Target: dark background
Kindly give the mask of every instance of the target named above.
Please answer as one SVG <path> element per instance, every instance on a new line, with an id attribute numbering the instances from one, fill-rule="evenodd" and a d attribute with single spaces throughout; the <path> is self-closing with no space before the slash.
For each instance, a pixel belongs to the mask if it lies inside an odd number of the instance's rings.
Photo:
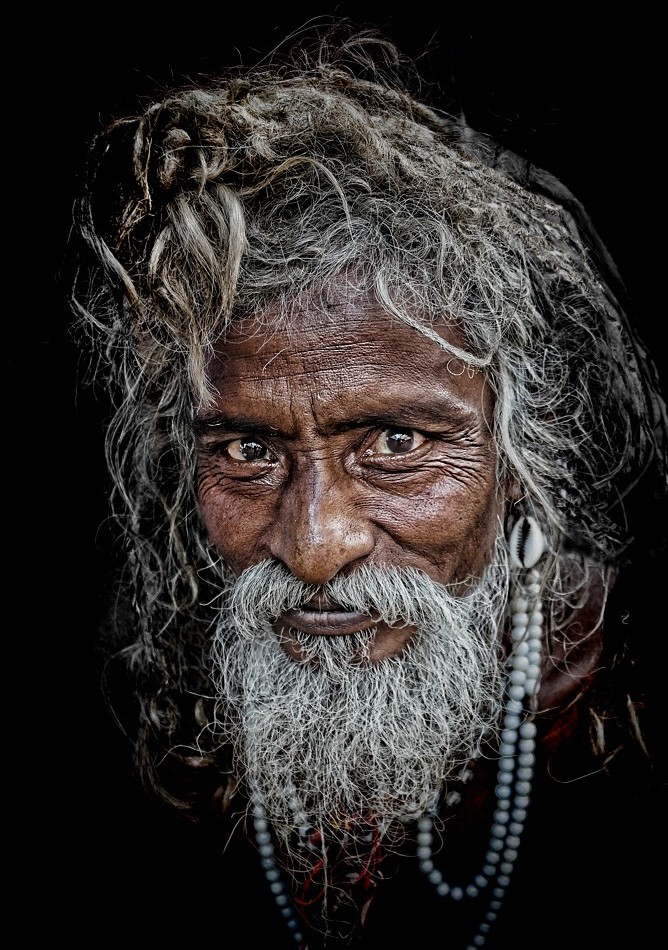
<path id="1" fill-rule="evenodd" d="M 17 545 L 10 559 L 17 572 L 8 589 L 11 641 L 18 657 L 8 663 L 9 686 L 19 686 L 14 712 L 21 755 L 12 786 L 21 820 L 21 841 L 16 880 L 24 894 L 56 894 L 55 933 L 79 939 L 86 907 L 95 909 L 98 933 L 142 904 L 144 882 L 193 857 L 185 838 L 148 808 L 130 776 L 127 745 L 104 709 L 94 669 L 94 648 L 102 582 L 108 559 L 104 526 L 106 481 L 102 445 L 105 407 L 80 385 L 78 356 L 69 342 L 65 259 L 71 212 L 88 141 L 100 122 L 131 107 L 136 94 L 149 93 L 152 83 L 242 62 L 253 62 L 310 17 L 348 16 L 360 27 L 377 27 L 418 63 L 428 99 L 455 112 L 462 108 L 469 122 L 558 176 L 585 204 L 621 271 L 648 343 L 665 381 L 664 306 L 659 280 L 665 266 L 659 259 L 663 192 L 656 186 L 659 169 L 655 38 L 660 27 L 638 14 L 583 23 L 575 11 L 536 23 L 527 14 L 443 13 L 424 3 L 404 3 L 401 13 L 389 13 L 385 5 L 343 3 L 281 8 L 280 14 L 248 4 L 230 14 L 228 5 L 100 7 L 90 14 L 39 17 L 18 27 L 10 38 L 24 65 L 6 81 L 5 126 L 10 163 L 5 198 L 18 206 L 5 225 L 5 235 L 18 258 L 6 277 L 10 340 L 6 348 L 7 418 L 12 432 L 6 466 L 12 477 L 6 497 Z M 39 915 L 24 920 L 29 933 L 45 926 Z M 180 872 L 184 877 L 205 872 L 194 866 Z"/>

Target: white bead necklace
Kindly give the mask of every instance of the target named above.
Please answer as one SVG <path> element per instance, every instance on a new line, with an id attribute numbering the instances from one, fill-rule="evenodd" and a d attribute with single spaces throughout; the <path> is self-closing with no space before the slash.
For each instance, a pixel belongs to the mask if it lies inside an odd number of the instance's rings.
<path id="1" fill-rule="evenodd" d="M 525 700 L 534 698 L 539 679 L 542 651 L 542 620 L 539 572 L 532 569 L 528 574 L 528 583 L 519 585 L 511 604 L 513 615 L 512 639 L 513 644 L 495 790 L 497 801 L 488 845 L 480 871 L 468 885 L 450 885 L 434 865 L 432 847 L 433 816 L 427 815 L 418 820 L 417 853 L 420 868 L 434 886 L 439 895 L 457 901 L 467 898 L 476 898 L 491 885 L 491 900 L 477 931 L 466 950 L 484 946 L 488 932 L 496 919 L 512 875 L 529 805 L 535 759 L 535 744 L 536 728 L 531 712 L 525 713 Z"/>
<path id="2" fill-rule="evenodd" d="M 511 564 L 521 573 L 515 582 L 515 591 L 511 601 L 511 650 L 495 792 L 496 802 L 489 842 L 480 872 L 467 885 L 453 885 L 446 881 L 433 862 L 433 813 L 422 816 L 417 823 L 417 855 L 420 869 L 434 886 L 438 895 L 455 901 L 477 898 L 491 886 L 491 896 L 482 919 L 466 950 L 478 950 L 482 947 L 502 905 L 514 868 L 530 800 L 535 759 L 536 731 L 532 709 L 540 680 L 543 640 L 543 622 L 540 573 L 535 567 L 545 551 L 545 539 L 535 519 L 528 517 L 519 519 L 510 535 Z M 303 939 L 300 923 L 277 865 L 268 824 L 258 792 L 254 791 L 250 797 L 256 840 L 266 878 L 280 912 L 299 947 Z M 305 841 L 307 830 L 305 825 L 300 831 L 300 837 Z"/>

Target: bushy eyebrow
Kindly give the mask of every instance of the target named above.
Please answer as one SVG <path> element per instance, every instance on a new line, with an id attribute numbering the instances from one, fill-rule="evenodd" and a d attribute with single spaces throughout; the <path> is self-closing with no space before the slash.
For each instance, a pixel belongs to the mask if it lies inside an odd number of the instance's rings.
<path id="1" fill-rule="evenodd" d="M 430 403 L 417 405 L 411 402 L 384 412 L 363 413 L 347 420 L 334 421 L 323 428 L 324 432 L 333 434 L 355 428 L 379 426 L 407 426 L 419 429 L 427 424 L 439 428 L 450 427 L 454 424 L 460 425 L 478 418 L 476 414 L 470 407 L 449 401 L 447 406 Z"/>
<path id="2" fill-rule="evenodd" d="M 202 416 L 196 416 L 192 423 L 194 431 L 198 434 L 204 434 L 212 430 L 220 429 L 225 431 L 249 433 L 265 433 L 269 432 L 279 434 L 280 430 L 275 427 L 260 423 L 257 420 L 220 413 L 212 413 Z"/>

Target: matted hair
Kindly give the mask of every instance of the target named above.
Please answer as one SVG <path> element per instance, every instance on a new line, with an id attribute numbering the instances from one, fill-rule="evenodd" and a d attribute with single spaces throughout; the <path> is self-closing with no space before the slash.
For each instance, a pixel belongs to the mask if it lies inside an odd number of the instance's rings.
<path id="1" fill-rule="evenodd" d="M 513 477 L 522 489 L 515 510 L 535 515 L 548 535 L 551 557 L 547 574 L 553 630 L 564 620 L 564 603 L 573 603 L 589 565 L 614 566 L 622 560 L 633 535 L 630 512 L 636 487 L 658 498 L 665 490 L 666 414 L 652 362 L 632 326 L 618 273 L 580 204 L 560 182 L 452 116 L 421 102 L 402 78 L 407 66 L 391 43 L 367 33 L 300 44 L 256 68 L 237 69 L 165 91 L 158 100 L 100 130 L 92 145 L 84 187 L 76 208 L 78 267 L 72 297 L 79 327 L 91 338 L 96 380 L 104 379 L 114 408 L 106 436 L 107 461 L 113 479 L 112 508 L 125 546 L 127 611 L 114 622 L 127 628 L 124 652 L 141 685 L 139 756 L 149 784 L 155 780 L 149 738 L 167 750 L 195 733 L 197 714 L 183 698 L 208 693 L 203 657 L 209 642 L 208 574 L 213 554 L 197 512 L 192 424 L 193 404 L 212 398 L 204 368 L 208 351 L 233 322 L 267 307 L 287 321 L 297 295 L 317 306 L 331 281 L 346 279 L 351 293 L 371 294 L 392 314 L 446 346 L 433 327 L 452 320 L 464 330 L 468 350 L 452 353 L 486 374 L 496 396 L 493 426 L 501 481 Z"/>

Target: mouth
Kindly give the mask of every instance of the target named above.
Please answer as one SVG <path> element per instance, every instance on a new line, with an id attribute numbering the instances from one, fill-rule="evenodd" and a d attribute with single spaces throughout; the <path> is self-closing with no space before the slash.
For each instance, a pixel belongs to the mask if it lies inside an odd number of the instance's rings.
<path id="1" fill-rule="evenodd" d="M 374 663 L 384 659 L 401 655 L 418 631 L 411 625 L 389 626 L 376 614 L 369 611 L 356 610 L 352 611 L 342 606 L 323 593 L 318 593 L 305 604 L 283 612 L 273 625 L 274 630 L 282 647 L 289 656 L 298 661 L 303 659 L 302 649 L 295 639 L 296 630 L 311 635 L 327 637 L 348 635 L 374 628 L 375 634 L 369 647 L 365 662 Z"/>
<path id="2" fill-rule="evenodd" d="M 281 614 L 278 622 L 282 627 L 297 629 L 305 633 L 320 636 L 342 636 L 365 630 L 377 625 L 379 621 L 378 616 L 365 611 L 356 610 L 352 611 L 340 605 L 324 593 L 318 593 L 307 602 L 300 607 L 291 609 Z"/>

